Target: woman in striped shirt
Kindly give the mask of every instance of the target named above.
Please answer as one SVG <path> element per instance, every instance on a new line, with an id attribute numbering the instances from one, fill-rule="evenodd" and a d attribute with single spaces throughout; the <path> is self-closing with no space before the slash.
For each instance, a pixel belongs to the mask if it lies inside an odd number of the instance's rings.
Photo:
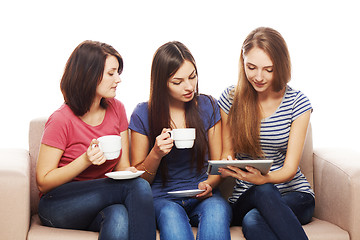
<path id="1" fill-rule="evenodd" d="M 280 34 L 275 29 L 260 27 L 251 32 L 245 40 L 241 51 L 239 77 L 237 86 L 231 86 L 222 93 L 219 103 L 221 109 L 223 136 L 223 158 L 232 159 L 270 159 L 274 161 L 269 174 L 263 175 L 256 169 L 248 166 L 245 171 L 235 167 L 223 168 L 219 170 L 223 177 L 230 176 L 236 178 L 236 186 L 232 195 L 229 199 L 233 210 L 233 224 L 242 225 L 244 234 L 247 240 L 274 239 L 308 239 L 301 225 L 310 222 L 314 209 L 315 202 L 314 193 L 305 177 L 298 168 L 300 160 L 312 109 L 310 102 L 304 94 L 291 88 L 287 84 L 291 77 L 291 63 L 286 43 Z"/>

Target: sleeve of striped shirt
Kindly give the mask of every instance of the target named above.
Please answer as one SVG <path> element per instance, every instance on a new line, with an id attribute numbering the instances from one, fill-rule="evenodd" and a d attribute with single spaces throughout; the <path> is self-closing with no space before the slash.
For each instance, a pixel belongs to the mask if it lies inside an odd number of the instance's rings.
<path id="1" fill-rule="evenodd" d="M 231 107 L 232 106 L 233 98 L 230 93 L 230 92 L 236 87 L 232 85 L 224 90 L 220 96 L 218 103 L 221 109 L 227 114 L 228 114 Z"/>
<path id="2" fill-rule="evenodd" d="M 292 121 L 293 121 L 296 119 L 304 113 L 310 110 L 313 111 L 310 101 L 303 93 L 299 91 L 296 98 L 294 102 L 293 108 Z"/>

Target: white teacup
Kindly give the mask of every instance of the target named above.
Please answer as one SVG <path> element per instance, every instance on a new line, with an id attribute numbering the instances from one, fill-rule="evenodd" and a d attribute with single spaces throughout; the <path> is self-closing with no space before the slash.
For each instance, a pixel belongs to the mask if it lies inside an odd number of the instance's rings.
<path id="1" fill-rule="evenodd" d="M 188 148 L 192 148 L 194 144 L 194 139 L 195 141 L 196 135 L 195 128 L 182 128 L 178 129 L 174 129 L 171 131 L 169 131 L 169 133 L 172 139 L 174 140 L 176 148 L 181 149 Z"/>
<path id="2" fill-rule="evenodd" d="M 118 135 L 106 135 L 101 137 L 100 136 L 97 140 L 99 141 L 99 147 L 103 152 L 106 159 L 109 160 L 115 159 L 119 157 L 121 149 L 121 137 Z"/>

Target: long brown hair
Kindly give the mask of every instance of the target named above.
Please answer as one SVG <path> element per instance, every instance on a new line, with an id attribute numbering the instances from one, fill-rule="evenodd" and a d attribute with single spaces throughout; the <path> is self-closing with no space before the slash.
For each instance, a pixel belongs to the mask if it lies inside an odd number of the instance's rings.
<path id="1" fill-rule="evenodd" d="M 96 94 L 96 89 L 98 85 L 102 80 L 106 59 L 110 55 L 116 57 L 119 63 L 118 73 L 120 74 L 123 69 L 123 60 L 119 53 L 110 45 L 96 41 L 86 40 L 78 45 L 74 50 L 68 60 L 60 83 L 60 86 L 65 102 L 77 116 L 82 116 L 89 111 Z M 104 108 L 108 107 L 105 99 L 102 99 L 100 105 Z"/>
<path id="2" fill-rule="evenodd" d="M 256 47 L 261 49 L 268 54 L 273 63 L 273 89 L 276 91 L 281 91 L 291 79 L 291 63 L 287 45 L 281 34 L 272 28 L 261 27 L 252 31 L 246 38 L 243 44 L 240 56 L 239 67 L 239 78 L 236 88 L 230 93 L 233 97 L 233 104 L 229 112 L 228 123 L 232 133 L 233 143 L 233 148 L 234 152 L 250 155 L 252 158 L 263 157 L 263 153 L 260 144 L 260 126 L 261 122 L 260 107 L 258 101 L 258 96 L 256 91 L 249 82 L 245 73 L 244 58 L 250 50 Z"/>
<path id="3" fill-rule="evenodd" d="M 150 97 L 148 107 L 149 105 L 149 120 L 150 132 L 149 136 L 150 144 L 150 148 L 152 148 L 155 142 L 155 138 L 160 134 L 163 128 L 171 128 L 171 120 L 169 108 L 169 104 L 170 96 L 168 90 L 168 80 L 173 76 L 186 60 L 192 63 L 197 75 L 197 70 L 195 61 L 191 53 L 185 45 L 180 42 L 173 41 L 165 44 L 158 48 L 153 58 L 151 72 Z M 185 117 L 186 127 L 196 128 L 196 138 L 194 146 L 191 150 L 192 152 L 192 164 L 196 165 L 197 171 L 200 172 L 204 165 L 206 152 L 208 148 L 204 126 L 199 114 L 198 103 L 198 85 L 196 85 L 196 92 L 193 99 L 185 104 Z M 159 167 L 162 174 L 163 182 L 164 184 L 167 179 L 167 165 L 165 161 L 162 161 Z"/>

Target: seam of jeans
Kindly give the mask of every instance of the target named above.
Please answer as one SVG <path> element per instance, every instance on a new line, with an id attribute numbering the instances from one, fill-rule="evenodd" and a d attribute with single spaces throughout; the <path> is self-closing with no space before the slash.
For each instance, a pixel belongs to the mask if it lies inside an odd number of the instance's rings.
<path id="1" fill-rule="evenodd" d="M 40 219 L 45 220 L 51 227 L 55 227 L 51 220 L 42 216 L 39 212 L 38 214 Z"/>

